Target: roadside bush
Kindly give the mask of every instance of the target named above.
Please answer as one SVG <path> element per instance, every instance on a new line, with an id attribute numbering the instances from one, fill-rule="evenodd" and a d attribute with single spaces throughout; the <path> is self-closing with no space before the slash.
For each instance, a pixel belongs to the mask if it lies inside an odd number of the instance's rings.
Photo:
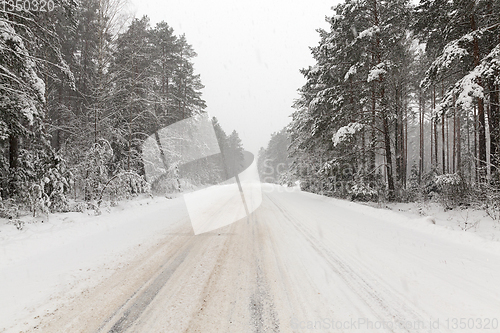
<path id="1" fill-rule="evenodd" d="M 12 199 L 2 200 L 0 197 L 0 218 L 12 219 L 16 219 L 19 215 L 19 208 L 17 204 L 14 203 L 16 202 Z"/>
<path id="2" fill-rule="evenodd" d="M 32 185 L 30 192 L 30 209 L 34 217 L 38 216 L 40 213 L 47 214 L 49 213 L 50 201 L 49 196 L 45 193 L 44 188 L 44 184 L 43 180 L 41 184 L 36 184 Z"/>
<path id="3" fill-rule="evenodd" d="M 354 201 L 364 201 L 362 202 L 371 201 L 377 201 L 379 196 L 378 192 L 367 185 L 361 182 L 358 182 L 352 186 L 349 192 L 350 192 L 351 200 Z"/>
<path id="4" fill-rule="evenodd" d="M 50 203 L 49 207 L 51 212 L 65 212 L 69 211 L 69 201 L 65 195 L 70 192 L 72 183 L 73 185 L 73 174 L 67 169 L 65 160 L 57 156 L 55 158 L 54 166 L 48 169 L 43 178 L 43 185 L 44 191 L 48 196 Z"/>
<path id="5" fill-rule="evenodd" d="M 494 220 L 500 220 L 500 189 L 496 185 L 486 184 L 480 184 L 471 188 L 472 195 L 471 196 L 471 204 L 478 207 L 480 209 L 484 209 L 489 216 Z"/>
<path id="6" fill-rule="evenodd" d="M 85 155 L 83 161 L 78 166 L 77 174 L 79 175 L 78 179 L 83 188 L 84 194 L 84 200 L 87 202 L 98 199 L 99 195 L 107 182 L 109 178 L 109 171 L 107 166 L 108 162 L 113 156 L 113 151 L 108 141 L 101 138 L 98 142 L 93 145 Z"/>
<path id="7" fill-rule="evenodd" d="M 469 202 L 468 198 L 470 191 L 469 187 L 465 180 L 458 174 L 446 174 L 440 175 L 435 177 L 434 183 L 437 190 L 438 197 L 437 197 L 441 204 L 447 209 L 452 209 L 460 205 L 466 204 Z"/>
<path id="8" fill-rule="evenodd" d="M 51 194 L 49 198 L 51 204 L 50 207 L 51 212 L 68 212 L 69 210 L 69 203 L 64 193 L 64 187 L 62 183 L 61 182 L 57 182 L 54 186 Z"/>
<path id="9" fill-rule="evenodd" d="M 76 212 L 83 213 L 85 212 L 87 208 L 87 204 L 83 202 L 75 202 L 77 203 L 70 204 L 68 210 L 71 212 Z"/>
<path id="10" fill-rule="evenodd" d="M 143 177 L 134 172 L 130 171 L 124 171 L 126 172 L 121 172 L 110 178 L 108 182 L 104 186 L 99 197 L 99 202 L 101 202 L 104 197 L 108 197 L 109 201 L 115 201 L 123 199 L 128 199 L 139 194 L 146 193 L 150 193 L 151 189 L 149 183 L 146 182 Z"/>

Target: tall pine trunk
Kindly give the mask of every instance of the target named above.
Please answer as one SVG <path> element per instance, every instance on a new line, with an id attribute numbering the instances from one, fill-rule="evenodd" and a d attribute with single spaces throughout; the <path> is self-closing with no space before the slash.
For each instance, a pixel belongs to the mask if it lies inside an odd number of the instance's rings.
<path id="1" fill-rule="evenodd" d="M 455 123 L 456 143 L 455 147 L 456 151 L 456 169 L 455 171 L 460 175 L 462 175 L 461 162 L 461 119 L 460 114 L 455 106 L 455 111 L 456 119 Z"/>
<path id="2" fill-rule="evenodd" d="M 485 118 L 484 101 L 481 97 L 477 99 L 478 117 L 478 126 L 479 164 L 480 178 L 482 178 L 486 175 L 484 173 L 486 165 L 486 127 Z M 477 67 L 480 63 L 481 57 L 479 45 L 479 42 L 475 36 L 473 42 L 473 48 L 474 66 Z M 476 21 L 474 13 L 470 17 L 471 30 L 474 32 L 477 28 Z M 482 87 L 482 82 L 481 78 L 478 78 L 477 84 Z"/>
<path id="3" fill-rule="evenodd" d="M 433 135 L 431 132 L 431 136 L 434 135 L 434 164 L 437 171 L 438 167 L 438 121 L 437 114 L 435 114 L 433 120 L 432 120 L 434 124 L 433 129 Z M 433 87 L 433 107 L 435 110 L 436 106 L 436 93 L 435 84 Z"/>
<path id="4" fill-rule="evenodd" d="M 424 170 L 423 171 L 424 159 L 424 130 L 423 128 L 424 120 L 423 101 L 422 90 L 420 90 L 419 95 L 419 183 L 422 179 Z"/>
<path id="5" fill-rule="evenodd" d="M 395 196 L 395 192 L 393 170 L 391 143 L 389 123 L 389 118 L 387 104 L 385 100 L 385 84 L 384 80 L 381 76 L 378 80 L 380 95 L 381 114 L 383 130 L 387 175 L 388 197 L 389 201 L 394 200 Z M 374 26 L 379 26 L 380 22 L 379 21 L 378 5 L 377 0 L 371 0 L 372 9 L 371 7 Z M 382 62 L 381 56 L 380 37 L 376 32 L 375 37 L 374 54 L 376 55 L 377 65 Z"/>
<path id="6" fill-rule="evenodd" d="M 446 150 L 445 129 L 445 114 L 443 109 L 441 109 L 441 126 L 442 146 L 442 173 L 445 174 L 446 172 Z M 443 82 L 441 82 L 441 98 L 444 99 L 444 89 Z"/>
<path id="7" fill-rule="evenodd" d="M 499 93 L 500 87 L 494 84 L 493 80 L 490 80 L 489 85 L 489 99 L 490 111 L 489 115 L 490 133 L 490 148 L 491 160 L 492 164 L 496 167 L 500 166 L 499 152 L 500 134 L 500 118 Z"/>
<path id="8" fill-rule="evenodd" d="M 9 170 L 11 176 L 15 173 L 19 163 L 19 137 L 14 133 L 9 134 Z M 9 180 L 9 195 L 12 196 L 16 194 L 17 188 L 16 183 L 14 177 L 10 177 Z"/>

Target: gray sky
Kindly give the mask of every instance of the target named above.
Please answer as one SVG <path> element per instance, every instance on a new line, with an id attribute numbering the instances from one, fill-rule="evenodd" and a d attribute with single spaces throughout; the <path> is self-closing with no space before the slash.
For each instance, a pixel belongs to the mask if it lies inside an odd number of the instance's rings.
<path id="1" fill-rule="evenodd" d="M 153 25 L 162 20 L 166 21 L 174 30 L 175 35 L 184 34 L 199 56 L 194 59 L 195 71 L 201 75 L 201 80 L 204 85 L 203 96 L 207 103 L 207 110 L 211 116 L 216 116 L 228 135 L 234 128 L 239 133 L 247 150 L 256 153 L 261 146 L 266 146 L 272 132 L 278 131 L 290 122 L 290 116 L 293 111 L 291 105 L 298 96 L 297 90 L 306 82 L 298 70 L 314 63 L 308 47 L 317 45 L 319 38 L 316 28 L 329 28 L 324 18 L 332 14 L 331 8 L 340 0 L 254 0 L 250 1 L 230 0 L 131 0 L 137 18 L 145 14 L 149 16 Z"/>

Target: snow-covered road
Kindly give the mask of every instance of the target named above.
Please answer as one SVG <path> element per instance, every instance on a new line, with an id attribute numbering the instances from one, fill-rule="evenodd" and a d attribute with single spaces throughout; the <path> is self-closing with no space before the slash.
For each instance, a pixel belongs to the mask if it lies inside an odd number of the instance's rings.
<path id="1" fill-rule="evenodd" d="M 58 294 L 54 283 L 50 312 L 40 305 L 33 313 L 40 317 L 29 321 L 30 331 L 45 332 L 338 332 L 346 331 L 407 332 L 491 332 L 500 331 L 500 245 L 463 232 L 453 231 L 428 223 L 424 219 L 412 220 L 398 214 L 365 206 L 274 186 L 265 185 L 262 206 L 249 217 L 216 231 L 194 236 L 181 199 L 171 200 L 164 210 L 161 202 L 142 210 L 141 221 L 147 218 L 145 225 L 150 234 L 129 221 L 137 221 L 138 215 L 124 212 L 117 225 L 86 235 L 79 243 L 109 235 L 128 234 L 128 251 L 123 242 L 102 240 L 108 245 L 94 245 L 85 254 L 82 246 L 61 245 L 63 249 L 77 248 L 78 258 L 101 258 L 94 274 L 102 274 L 103 259 L 95 254 L 103 246 L 109 251 L 110 244 L 120 244 L 124 259 L 111 268 L 100 281 L 69 296 Z M 8 269 L 0 273 L 0 279 L 7 281 Z M 9 327 L 20 327 L 18 322 L 10 318 Z M 1 310 L 10 306 L 2 301 Z"/>

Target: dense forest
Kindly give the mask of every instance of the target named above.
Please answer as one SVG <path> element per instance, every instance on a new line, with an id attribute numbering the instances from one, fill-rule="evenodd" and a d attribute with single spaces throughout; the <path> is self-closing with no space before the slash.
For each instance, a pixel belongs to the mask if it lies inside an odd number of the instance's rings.
<path id="1" fill-rule="evenodd" d="M 31 210 L 62 211 L 70 210 L 69 199 L 80 201 L 83 210 L 88 205 L 100 205 L 104 195 L 114 199 L 152 190 L 164 191 L 168 189 L 168 180 L 176 179 L 177 186 L 182 173 L 189 174 L 189 167 L 184 171 L 173 165 L 166 166 L 165 184 L 149 184 L 144 176 L 144 166 L 141 157 L 141 145 L 153 133 L 180 120 L 204 113 L 206 106 L 201 96 L 202 83 L 199 75 L 194 74 L 193 61 L 196 53 L 183 35 L 175 35 L 173 30 L 165 21 L 152 26 L 147 17 L 133 19 L 126 14 L 124 0 L 63 0 L 57 2 L 51 11 L 17 11 L 4 7 L 0 14 L 0 207 L 10 218 L 21 207 Z M 226 152 L 226 157 L 242 155 L 241 141 L 235 131 L 227 137 L 215 118 L 213 123 L 221 149 Z M 198 163 L 212 163 L 212 167 L 224 168 L 223 161 L 212 160 Z M 191 182 L 219 181 L 208 176 Z"/>
<path id="2" fill-rule="evenodd" d="M 437 198 L 448 206 L 470 203 L 472 198 L 495 205 L 500 187 L 500 117 L 499 113 L 500 59 L 500 2 L 492 0 L 422 0 L 418 2 L 403 0 L 348 0 L 332 8 L 334 13 L 327 17 L 330 30 L 318 30 L 321 42 L 311 49 L 316 64 L 301 71 L 306 80 L 295 103 L 291 122 L 287 128 L 274 134 L 268 147 L 259 152 L 259 168 L 266 181 L 292 184 L 299 181 L 304 190 L 328 195 L 366 200 L 411 200 Z M 96 206 L 106 197 L 110 199 L 151 191 L 159 193 L 203 183 L 215 183 L 236 172 L 226 160 L 242 160 L 242 145 L 237 133 L 226 135 L 217 121 L 213 121 L 222 154 L 182 167 L 172 162 L 165 166 L 165 176 L 161 182 L 150 183 L 145 176 L 141 147 L 146 139 L 166 126 L 205 112 L 206 106 L 201 94 L 203 86 L 192 65 L 196 53 L 183 35 L 176 35 L 165 21 L 152 25 L 147 17 L 131 19 L 126 13 L 124 0 L 61 0 L 49 11 L 0 10 L 0 208 L 11 206 L 42 210 L 63 211 L 69 209 L 69 198 Z M 206 175 L 197 174 L 192 170 L 206 170 Z"/>
<path id="3" fill-rule="evenodd" d="M 500 76 L 500 2 L 495 0 L 422 0 L 417 3 L 404 0 L 347 0 L 333 8 L 333 15 L 326 17 L 331 30 L 319 30 L 320 44 L 311 48 L 316 64 L 301 71 L 306 81 L 295 104 L 291 123 L 287 129 L 288 151 L 291 160 L 290 169 L 282 173 L 282 181 L 290 182 L 299 180 L 304 190 L 328 195 L 369 200 L 375 199 L 396 200 L 439 199 L 447 206 L 467 204 L 474 198 L 494 205 L 500 185 L 500 129 L 499 98 Z M 270 159 L 284 160 L 270 152 L 277 147 L 275 137 L 260 155 Z"/>

